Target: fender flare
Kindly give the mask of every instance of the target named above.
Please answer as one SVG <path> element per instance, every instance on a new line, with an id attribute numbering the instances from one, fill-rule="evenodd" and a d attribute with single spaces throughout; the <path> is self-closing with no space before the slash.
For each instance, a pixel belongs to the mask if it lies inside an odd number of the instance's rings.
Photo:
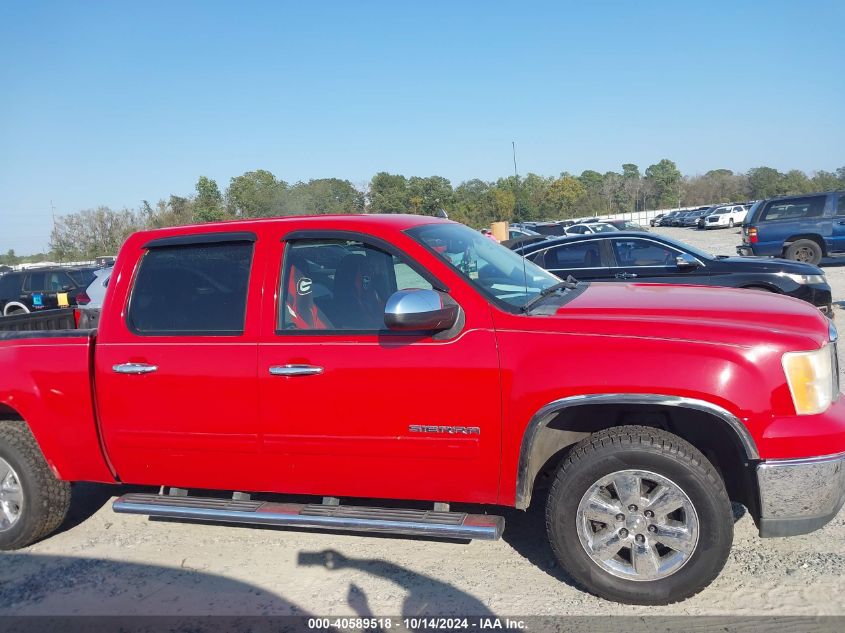
<path id="1" fill-rule="evenodd" d="M 626 404 L 666 406 L 691 409 L 708 413 L 721 420 L 733 431 L 748 460 L 759 460 L 759 454 L 755 441 L 746 427 L 738 417 L 721 407 L 707 401 L 691 398 L 657 394 L 633 393 L 607 393 L 570 396 L 553 401 L 544 406 L 534 414 L 528 424 L 524 433 L 519 456 L 516 484 L 516 508 L 526 510 L 530 504 L 534 479 L 542 464 L 538 464 L 532 459 L 534 446 L 541 432 L 561 411 L 573 407 L 602 404 Z"/>
<path id="2" fill-rule="evenodd" d="M 3 307 L 3 315 L 8 317 L 9 313 L 9 307 L 18 307 L 22 309 L 27 314 L 31 313 L 31 310 L 24 304 L 17 301 L 10 301 Z"/>

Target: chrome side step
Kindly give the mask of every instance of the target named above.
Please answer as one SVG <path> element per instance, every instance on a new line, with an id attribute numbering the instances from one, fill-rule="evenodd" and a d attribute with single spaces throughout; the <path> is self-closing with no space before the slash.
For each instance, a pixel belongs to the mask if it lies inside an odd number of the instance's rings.
<path id="1" fill-rule="evenodd" d="M 499 540 L 504 528 L 504 518 L 497 516 L 450 512 L 318 504 L 274 503 L 270 502 L 132 493 L 121 496 L 113 504 L 114 512 L 172 518 L 264 525 L 401 534 L 467 540 Z"/>

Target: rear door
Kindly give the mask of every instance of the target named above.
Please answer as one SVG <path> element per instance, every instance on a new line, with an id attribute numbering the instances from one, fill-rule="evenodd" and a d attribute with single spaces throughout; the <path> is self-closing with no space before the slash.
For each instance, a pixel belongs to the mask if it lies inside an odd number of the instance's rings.
<path id="1" fill-rule="evenodd" d="M 689 267 L 679 267 L 676 261 L 676 257 L 688 254 L 667 244 L 648 238 L 627 237 L 609 239 L 610 251 L 613 263 L 609 274 L 618 281 L 632 281 L 658 283 L 682 283 L 705 284 L 709 281 L 709 272 L 701 260 L 694 258 L 697 265 Z"/>
<path id="2" fill-rule="evenodd" d="M 258 454 L 257 392 L 256 377 L 258 313 L 246 308 L 260 301 L 260 275 L 251 275 L 256 236 L 251 233 L 222 233 L 157 239 L 143 246 L 134 271 L 118 271 L 118 285 L 132 284 L 114 295 L 115 302 L 128 295 L 125 305 L 108 304 L 109 318 L 102 328 L 95 355 L 95 374 L 98 410 L 107 451 L 121 480 L 130 483 L 241 490 L 263 489 Z"/>
<path id="3" fill-rule="evenodd" d="M 567 275 L 571 275 L 577 279 L 585 281 L 594 280 L 612 280 L 612 276 L 605 246 L 607 240 L 598 237 L 594 239 L 585 239 L 550 247 L 528 256 L 529 260 L 565 279 Z"/>

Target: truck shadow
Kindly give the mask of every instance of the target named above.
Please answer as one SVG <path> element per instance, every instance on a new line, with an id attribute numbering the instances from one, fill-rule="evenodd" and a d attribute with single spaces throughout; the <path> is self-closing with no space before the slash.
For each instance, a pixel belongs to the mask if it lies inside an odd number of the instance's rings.
<path id="1" fill-rule="evenodd" d="M 389 581 L 408 593 L 401 608 L 401 614 L 406 617 L 425 616 L 486 616 L 495 617 L 492 611 L 480 600 L 448 583 L 381 559 L 350 557 L 332 549 L 313 552 L 299 552 L 298 561 L 299 566 L 322 567 L 331 573 L 343 570 L 350 570 Z M 354 581 L 349 584 L 347 603 L 360 617 L 375 617 L 365 590 Z"/>
<path id="2" fill-rule="evenodd" d="M 201 614 L 230 615 L 263 615 L 270 614 L 308 616 L 308 611 L 275 593 L 242 581 L 208 573 L 187 566 L 173 567 L 85 557 L 70 557 L 17 552 L 0 554 L 0 631 L 8 630 L 1 623 L 8 625 L 10 616 L 57 615 L 112 615 L 121 617 L 102 630 L 134 630 L 139 628 L 138 616 L 167 615 L 186 617 Z M 65 630 L 60 618 L 50 629 L 49 622 L 28 622 L 25 630 Z M 155 622 L 148 622 L 152 629 L 159 630 Z M 100 630 L 95 621 L 90 630 Z"/>
<path id="3" fill-rule="evenodd" d="M 66 518 L 56 532 L 56 534 L 72 529 L 89 519 L 108 503 L 113 497 L 132 492 L 157 492 L 158 488 L 94 483 L 79 482 L 73 484 L 71 491 L 71 503 Z"/>

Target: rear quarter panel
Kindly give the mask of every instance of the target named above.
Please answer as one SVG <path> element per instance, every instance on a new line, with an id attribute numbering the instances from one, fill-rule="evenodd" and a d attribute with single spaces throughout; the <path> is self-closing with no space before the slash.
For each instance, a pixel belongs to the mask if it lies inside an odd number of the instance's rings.
<path id="1" fill-rule="evenodd" d="M 19 338 L 0 341 L 0 403 L 17 413 L 28 424 L 48 463 L 56 476 L 63 480 L 113 482 L 114 478 L 108 467 L 101 448 L 92 401 L 92 385 L 90 381 L 90 356 L 94 339 L 85 335 L 65 338 Z"/>

